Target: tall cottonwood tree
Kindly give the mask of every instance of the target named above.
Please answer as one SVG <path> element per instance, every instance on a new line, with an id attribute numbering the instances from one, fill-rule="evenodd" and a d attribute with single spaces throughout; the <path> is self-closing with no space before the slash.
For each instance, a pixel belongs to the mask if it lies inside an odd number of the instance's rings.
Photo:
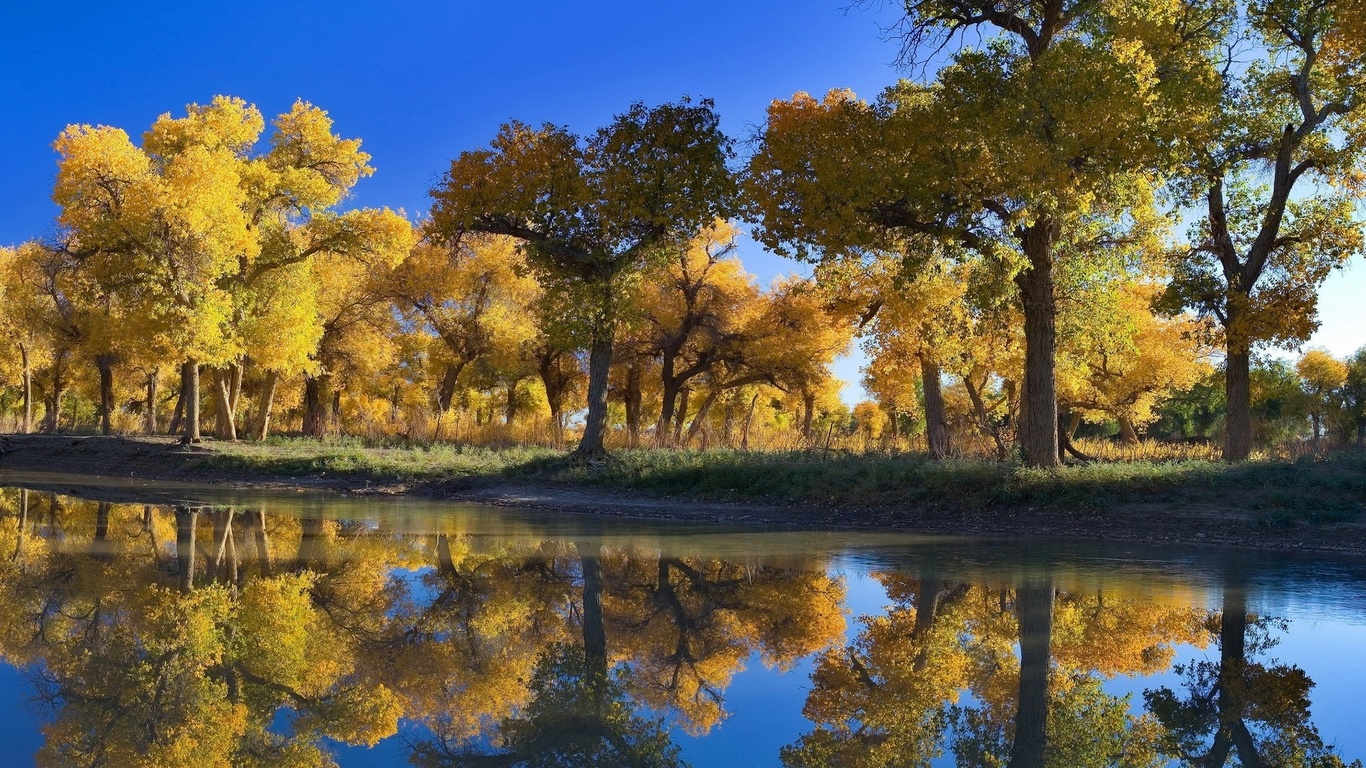
<path id="1" fill-rule="evenodd" d="M 1359 188 L 1366 148 L 1360 131 L 1366 116 L 1366 66 L 1359 57 L 1330 55 L 1336 5 L 1322 0 L 1258 0 L 1240 8 L 1237 30 L 1250 39 L 1230 36 L 1218 112 L 1223 118 L 1195 145 L 1177 192 L 1204 216 L 1191 235 L 1191 248 L 1176 270 L 1172 295 L 1177 301 L 1219 321 L 1224 334 L 1227 407 L 1224 458 L 1231 461 L 1247 459 L 1253 446 L 1250 358 L 1259 345 L 1297 346 L 1317 328 L 1317 290 L 1329 273 L 1362 251 L 1361 221 L 1347 193 Z"/>
<path id="2" fill-rule="evenodd" d="M 1084 0 L 1015 2 L 971 0 L 909 0 L 902 26 L 909 58 L 923 57 L 966 31 L 979 31 L 991 37 L 981 48 L 961 48 L 929 88 L 905 83 L 889 91 L 878 106 L 863 105 L 846 92 L 834 92 L 822 103 L 802 94 L 770 107 L 768 126 L 751 167 L 750 187 L 763 223 L 761 238 L 768 244 L 819 257 L 851 247 L 886 247 L 906 233 L 935 234 L 983 253 L 1013 277 L 1023 310 L 1027 354 L 1020 440 L 1028 463 L 1047 467 L 1058 463 L 1056 376 L 1057 258 L 1062 247 L 1077 238 L 1079 224 L 1115 198 L 1125 179 L 1168 163 L 1167 139 L 1183 135 L 1204 116 L 1179 108 L 1206 83 L 1209 12 L 1192 4 L 1122 7 Z"/>
<path id="3" fill-rule="evenodd" d="M 520 239 L 529 261 L 539 270 L 581 283 L 592 298 L 589 393 L 586 426 L 576 454 L 587 458 L 603 454 L 607 423 L 607 387 L 622 283 L 662 256 L 666 245 L 682 241 L 707 224 L 732 212 L 736 186 L 726 162 L 732 157 L 731 141 L 722 133 L 712 102 L 683 100 L 652 107 L 638 103 L 589 136 L 581 137 L 562 127 L 546 124 L 538 128 L 515 122 L 504 125 L 487 148 L 464 152 L 453 162 L 442 183 L 432 191 L 434 230 L 451 242 L 472 231 Z"/>

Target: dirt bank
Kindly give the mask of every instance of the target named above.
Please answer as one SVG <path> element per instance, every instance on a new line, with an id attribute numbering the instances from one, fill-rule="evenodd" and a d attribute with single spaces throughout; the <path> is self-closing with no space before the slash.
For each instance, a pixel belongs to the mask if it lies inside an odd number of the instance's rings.
<path id="1" fill-rule="evenodd" d="M 213 443 L 183 447 L 172 439 L 80 436 L 12 436 L 0 438 L 0 484 L 35 486 L 31 472 L 102 476 L 109 479 L 84 488 L 47 488 L 131 499 L 150 494 L 138 481 L 157 481 L 189 487 L 213 485 L 269 490 L 308 490 L 354 494 L 408 495 L 512 507 L 650 519 L 793 526 L 837 530 L 872 530 L 983 535 L 1031 535 L 1085 539 L 1214 545 L 1366 554 L 1366 514 L 1337 514 L 1329 518 L 1283 516 L 1270 518 L 1232 490 L 1225 499 L 1185 501 L 1176 496 L 1142 502 L 1124 501 L 1102 505 L 1063 506 L 1055 504 L 962 504 L 950 498 L 911 504 L 730 503 L 614 490 L 538 477 L 510 477 L 498 474 L 442 479 L 403 480 L 373 471 L 325 471 L 279 474 L 239 468 Z"/>

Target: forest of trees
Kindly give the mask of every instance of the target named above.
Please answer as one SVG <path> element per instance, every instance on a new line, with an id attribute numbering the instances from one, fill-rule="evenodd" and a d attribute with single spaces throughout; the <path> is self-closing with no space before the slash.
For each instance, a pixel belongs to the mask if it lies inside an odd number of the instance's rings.
<path id="1" fill-rule="evenodd" d="M 908 0 L 898 31 L 909 70 L 944 64 L 932 78 L 900 81 L 870 101 L 844 90 L 774 101 L 743 158 L 708 99 L 633 105 L 592 133 L 510 121 L 483 147 L 461 153 L 434 189 L 429 213 L 346 208 L 347 195 L 373 170 L 359 140 L 338 136 L 326 112 L 302 100 L 270 122 L 249 102 L 224 96 L 157 119 L 137 143 L 120 127 L 71 125 L 56 139 L 55 234 L 0 251 L 0 412 L 15 432 L 84 430 L 261 440 L 272 434 L 569 445 L 589 459 L 617 446 L 917 449 L 937 458 L 976 454 L 1046 466 L 1087 455 L 1081 437 L 1217 445 L 1226 460 L 1247 459 L 1257 447 L 1359 443 L 1366 437 L 1366 349 L 1345 360 L 1303 346 L 1317 327 L 1318 288 L 1366 247 L 1357 203 L 1366 177 L 1366 13 L 1358 3 L 1317 0 L 1044 1 Z M 812 264 L 812 275 L 760 284 L 735 255 L 747 234 L 775 253 Z M 864 386 L 874 400 L 846 408 L 830 364 L 858 342 L 867 353 Z"/>

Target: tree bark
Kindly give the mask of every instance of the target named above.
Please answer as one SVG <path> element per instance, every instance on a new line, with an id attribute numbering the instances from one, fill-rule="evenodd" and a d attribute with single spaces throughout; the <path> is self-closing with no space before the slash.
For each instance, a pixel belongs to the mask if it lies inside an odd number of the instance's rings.
<path id="1" fill-rule="evenodd" d="M 625 417 L 628 445 L 633 448 L 638 446 L 640 434 L 640 422 L 642 403 L 642 382 L 643 374 L 639 366 L 633 363 L 627 370 L 624 397 L 624 403 Z"/>
<path id="2" fill-rule="evenodd" d="M 65 351 L 58 351 L 54 357 L 51 380 L 51 391 L 45 398 L 44 431 L 55 434 L 60 428 L 60 414 L 67 388 L 66 373 L 67 358 L 69 353 Z"/>
<path id="3" fill-rule="evenodd" d="M 680 442 L 682 435 L 682 429 L 690 406 L 691 394 L 691 388 L 687 386 L 683 386 L 679 393 L 679 402 L 674 414 L 672 431 L 671 444 L 677 446 Z"/>
<path id="4" fill-rule="evenodd" d="M 180 432 L 183 421 L 185 404 L 186 400 L 185 396 L 187 384 L 187 380 L 184 374 L 184 367 L 182 364 L 180 378 L 176 401 L 175 405 L 173 409 L 173 414 L 168 426 L 168 430 L 167 434 L 173 435 Z"/>
<path id="5" fill-rule="evenodd" d="M 185 407 L 184 430 L 181 440 L 184 444 L 201 443 L 200 418 L 200 385 L 199 364 L 194 360 L 188 360 L 183 364 L 182 373 L 184 384 L 184 403 Z"/>
<path id="6" fill-rule="evenodd" d="M 1053 467 L 1061 464 L 1058 449 L 1058 414 L 1056 388 L 1056 301 L 1052 259 L 1052 248 L 1057 235 L 1058 224 L 1050 219 L 1042 219 L 1027 227 L 1021 238 L 1024 252 L 1030 265 L 1015 277 L 1022 299 L 1026 342 L 1024 392 L 1024 403 L 1021 410 L 1020 441 L 1026 464 L 1038 467 Z"/>
<path id="7" fill-rule="evenodd" d="M 21 359 L 22 414 L 21 429 L 21 434 L 31 434 L 33 427 L 33 376 L 29 349 L 26 344 L 20 343 L 19 347 Z"/>
<path id="8" fill-rule="evenodd" d="M 812 437 L 814 415 L 815 393 L 803 392 L 802 400 L 803 404 L 802 433 L 805 440 L 809 443 Z"/>
<path id="9" fill-rule="evenodd" d="M 1224 460 L 1229 461 L 1244 461 L 1250 456 L 1253 444 L 1253 434 L 1251 418 L 1250 369 L 1250 355 L 1245 351 L 1237 352 L 1231 345 L 1226 354 L 1226 410 Z"/>
<path id="10" fill-rule="evenodd" d="M 1007 768 L 1043 768 L 1046 747 L 1046 725 L 1052 620 L 1054 591 L 1050 580 L 1039 583 L 1030 583 L 1018 588 L 1016 602 L 1021 656 L 1019 690 L 1015 722 L 1015 735 Z"/>
<path id="11" fill-rule="evenodd" d="M 232 398 L 230 388 L 230 372 L 224 369 L 214 369 L 213 376 L 215 404 L 215 436 L 221 439 L 236 441 L 235 411 L 232 406 Z"/>
<path id="12" fill-rule="evenodd" d="M 1132 421 L 1124 416 L 1118 419 L 1122 443 L 1129 445 L 1135 445 L 1141 441 Z"/>
<path id="13" fill-rule="evenodd" d="M 939 366 L 927 354 L 919 354 L 918 358 L 920 363 L 926 420 L 926 431 L 928 451 L 932 459 L 941 460 L 947 457 L 950 446 L 946 411 L 941 386 L 941 372 Z"/>
<path id="14" fill-rule="evenodd" d="M 505 424 L 510 427 L 514 424 L 518 411 L 518 402 L 517 387 L 519 382 L 513 381 L 506 385 L 507 400 L 505 410 Z"/>
<path id="15" fill-rule="evenodd" d="M 751 402 L 748 407 L 744 423 L 743 424 L 740 448 L 748 450 L 749 436 L 756 406 L 759 396 L 757 393 L 752 396 Z"/>
<path id="16" fill-rule="evenodd" d="M 96 355 L 94 359 L 99 375 L 101 433 L 106 436 L 112 434 L 112 416 L 114 395 L 113 390 L 113 366 L 116 358 L 110 353 Z"/>
<path id="17" fill-rule="evenodd" d="M 327 431 L 328 411 L 326 397 L 330 376 L 324 374 L 316 377 L 305 375 L 304 408 L 302 431 L 305 436 L 321 439 L 325 437 Z"/>
<path id="18" fill-rule="evenodd" d="M 600 458 L 606 454 L 605 441 L 607 428 L 608 392 L 608 380 L 613 352 L 614 327 L 609 322 L 602 322 L 594 331 L 592 344 L 590 348 L 587 414 L 584 432 L 574 455 L 582 458 Z"/>
<path id="19" fill-rule="evenodd" d="M 255 440 L 265 440 L 269 434 L 274 399 L 278 386 L 279 374 L 276 370 L 267 371 L 258 411 L 258 415 L 255 426 Z"/>
<path id="20" fill-rule="evenodd" d="M 147 375 L 146 384 L 145 428 L 148 435 L 157 435 L 158 427 L 158 421 L 157 402 L 159 398 L 160 368 L 155 368 Z"/>

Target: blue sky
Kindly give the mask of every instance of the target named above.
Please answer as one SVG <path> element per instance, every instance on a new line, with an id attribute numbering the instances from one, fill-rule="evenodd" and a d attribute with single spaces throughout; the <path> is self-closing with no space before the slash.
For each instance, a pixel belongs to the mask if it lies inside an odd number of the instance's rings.
<path id="1" fill-rule="evenodd" d="M 239 95 L 273 116 L 301 97 L 331 112 L 340 134 L 361 138 L 378 173 L 359 184 L 351 205 L 404 207 L 411 215 L 427 210 L 426 191 L 458 152 L 481 146 L 509 119 L 563 124 L 589 132 L 635 100 L 657 103 L 684 95 L 714 98 L 727 131 L 743 141 L 761 124 L 768 101 L 803 90 L 818 94 L 837 86 L 871 97 L 896 79 L 896 43 L 884 41 L 879 30 L 894 20 L 895 3 L 870 3 L 871 8 L 846 10 L 850 0 L 585 2 L 540 3 L 521 0 L 334 2 L 53 2 L 8 5 L 0 19 L 0 170 L 0 245 L 50 233 L 55 209 L 49 198 L 56 167 L 51 142 L 68 123 L 115 124 L 137 137 L 161 112 L 180 113 L 188 102 L 204 103 L 217 94 Z M 1333 277 L 1323 292 L 1323 328 L 1312 342 L 1342 356 L 1366 344 L 1366 323 L 1358 304 L 1366 293 L 1362 266 Z M 747 268 L 765 281 L 779 273 L 806 270 L 750 244 L 741 253 Z M 840 376 L 856 384 L 857 362 L 840 364 Z"/>

